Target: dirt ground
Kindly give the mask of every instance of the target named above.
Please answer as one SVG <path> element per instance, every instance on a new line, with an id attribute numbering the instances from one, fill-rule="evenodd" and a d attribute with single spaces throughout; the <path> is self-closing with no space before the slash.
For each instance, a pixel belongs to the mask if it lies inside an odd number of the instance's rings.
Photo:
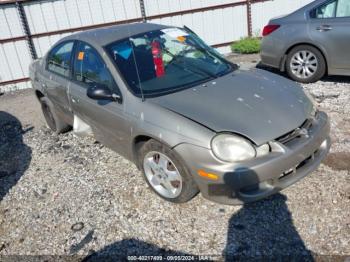
<path id="1" fill-rule="evenodd" d="M 40 127 L 45 125 L 45 121 L 42 115 L 40 105 L 36 98 L 32 89 L 23 90 L 4 94 L 0 97 L 0 111 L 5 111 L 17 117 L 20 121 L 23 126 L 32 126 L 36 128 L 40 128 Z"/>

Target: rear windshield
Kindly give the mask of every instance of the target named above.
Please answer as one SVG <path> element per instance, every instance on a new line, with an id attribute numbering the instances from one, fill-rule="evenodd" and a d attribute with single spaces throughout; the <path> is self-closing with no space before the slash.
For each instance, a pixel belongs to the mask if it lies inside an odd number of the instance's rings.
<path id="1" fill-rule="evenodd" d="M 168 28 L 166 29 L 153 31 L 130 37 L 130 38 L 115 42 L 107 46 L 107 51 L 114 61 L 116 65 L 134 94 L 138 95 L 142 94 L 147 95 L 158 95 L 193 86 L 212 79 L 230 72 L 232 68 L 231 64 L 224 59 L 218 52 L 204 43 L 199 37 L 184 29 L 176 28 Z"/>

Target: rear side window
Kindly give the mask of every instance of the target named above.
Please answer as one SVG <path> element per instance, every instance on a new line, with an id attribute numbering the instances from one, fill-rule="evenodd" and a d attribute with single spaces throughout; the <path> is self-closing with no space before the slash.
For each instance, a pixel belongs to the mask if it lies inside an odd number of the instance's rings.
<path id="1" fill-rule="evenodd" d="M 350 1 L 348 0 L 338 0 L 336 15 L 336 17 L 350 17 Z"/>
<path id="2" fill-rule="evenodd" d="M 71 63 L 71 54 L 73 49 L 74 43 L 75 42 L 65 42 L 53 48 L 53 49 L 49 54 L 47 64 L 48 70 L 49 70 L 60 75 L 65 77 L 69 77 L 70 75 Z"/>
<path id="3" fill-rule="evenodd" d="M 74 66 L 73 79 L 86 84 L 86 86 L 94 84 L 94 83 L 103 84 L 110 88 L 111 91 L 116 91 L 116 85 L 112 76 L 105 63 L 95 49 L 86 43 L 80 42 L 78 45 L 74 61 Z"/>
<path id="4" fill-rule="evenodd" d="M 333 18 L 338 17 L 336 18 L 346 17 L 350 17 L 350 1 L 348 0 L 336 0 L 328 2 L 327 3 L 316 8 L 316 9 L 312 10 L 310 14 L 311 18 L 316 18 L 320 19 L 327 18 Z"/>
<path id="5" fill-rule="evenodd" d="M 311 12 L 311 18 L 316 18 L 320 19 L 325 18 L 333 18 L 335 15 L 337 1 L 332 1 L 318 7 Z"/>

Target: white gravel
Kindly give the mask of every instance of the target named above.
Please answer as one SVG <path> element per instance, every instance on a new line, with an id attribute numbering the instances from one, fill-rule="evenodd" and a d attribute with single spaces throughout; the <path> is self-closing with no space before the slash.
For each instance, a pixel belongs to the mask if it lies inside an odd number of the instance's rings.
<path id="1" fill-rule="evenodd" d="M 334 77 L 304 87 L 315 96 L 320 106 L 331 116 L 333 145 L 330 156 L 317 170 L 306 178 L 272 198 L 245 206 L 225 206 L 207 201 L 199 195 L 189 203 L 177 205 L 163 201 L 149 190 L 140 173 L 133 164 L 90 138 L 77 138 L 71 133 L 56 136 L 39 123 L 33 127 L 21 117 L 22 112 L 38 107 L 35 101 L 25 104 L 25 108 L 11 108 L 11 99 L 31 96 L 29 92 L 0 95 L 0 110 L 11 112 L 12 117 L 0 112 L 0 255 L 68 255 L 79 255 L 78 259 L 92 254 L 91 259 L 97 259 L 101 255 L 174 255 L 215 255 L 214 259 L 223 259 L 222 255 L 233 256 L 288 256 L 308 258 L 312 255 L 322 259 L 324 255 L 350 255 L 350 180 L 350 78 Z"/>

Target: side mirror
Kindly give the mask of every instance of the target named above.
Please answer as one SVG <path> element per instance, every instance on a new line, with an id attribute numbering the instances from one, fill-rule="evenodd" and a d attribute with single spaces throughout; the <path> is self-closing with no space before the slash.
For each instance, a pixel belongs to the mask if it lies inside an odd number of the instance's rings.
<path id="1" fill-rule="evenodd" d="M 103 100 L 116 101 L 121 102 L 121 96 L 114 93 L 105 85 L 103 84 L 94 83 L 94 84 L 90 86 L 87 90 L 87 96 L 92 99 L 97 100 Z"/>

